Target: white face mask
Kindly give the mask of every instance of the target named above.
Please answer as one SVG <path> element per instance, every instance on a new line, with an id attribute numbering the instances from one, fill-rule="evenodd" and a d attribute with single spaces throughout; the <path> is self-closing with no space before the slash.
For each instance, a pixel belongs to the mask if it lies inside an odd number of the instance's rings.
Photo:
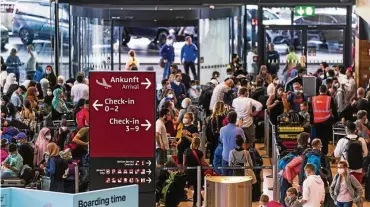
<path id="1" fill-rule="evenodd" d="M 346 171 L 342 168 L 340 168 L 339 170 L 338 168 L 338 173 L 341 174 L 342 174 Z"/>
<path id="2" fill-rule="evenodd" d="M 174 82 L 176 85 L 180 85 L 180 82 L 179 82 L 175 80 Z"/>
<path id="3" fill-rule="evenodd" d="M 188 103 L 186 101 L 185 103 L 185 99 L 181 104 L 182 108 L 186 109 L 188 107 Z"/>
<path id="4" fill-rule="evenodd" d="M 275 80 L 274 83 L 275 84 L 279 84 L 279 80 Z"/>
<path id="5" fill-rule="evenodd" d="M 172 45 L 173 41 L 174 40 L 167 40 L 166 43 L 168 45 Z"/>
<path id="6" fill-rule="evenodd" d="M 47 95 L 50 96 L 52 95 L 52 92 L 51 91 L 47 91 Z"/>
<path id="7" fill-rule="evenodd" d="M 15 83 L 17 79 L 16 78 L 15 76 L 12 80 L 13 80 Z"/>
<path id="8" fill-rule="evenodd" d="M 171 98 L 172 99 L 173 98 L 173 94 L 169 94 L 168 93 L 167 98 Z"/>
<path id="9" fill-rule="evenodd" d="M 318 76 L 322 79 L 324 79 L 324 75 L 322 75 Z"/>
<path id="10" fill-rule="evenodd" d="M 46 74 L 51 74 L 51 71 L 48 71 L 47 69 Z"/>
<path id="11" fill-rule="evenodd" d="M 39 92 L 37 90 L 36 95 L 37 96 L 39 96 Z"/>
<path id="12" fill-rule="evenodd" d="M 190 121 L 186 118 L 183 118 L 183 122 L 184 124 L 188 124 L 189 122 Z"/>
<path id="13" fill-rule="evenodd" d="M 197 86 L 195 85 L 192 86 L 193 89 L 197 89 Z"/>
<path id="14" fill-rule="evenodd" d="M 338 89 L 340 87 L 339 83 L 335 83 L 334 86 Z"/>
<path id="15" fill-rule="evenodd" d="M 44 137 L 48 140 L 51 140 L 51 135 L 49 134 Z"/>
<path id="16" fill-rule="evenodd" d="M 166 86 L 167 89 L 171 89 L 171 85 L 170 84 Z"/>

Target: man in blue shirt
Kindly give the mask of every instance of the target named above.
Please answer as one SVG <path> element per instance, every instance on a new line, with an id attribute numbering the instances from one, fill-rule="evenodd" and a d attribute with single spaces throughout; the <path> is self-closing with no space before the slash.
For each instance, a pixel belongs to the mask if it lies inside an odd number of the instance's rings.
<path id="1" fill-rule="evenodd" d="M 245 138 L 244 131 L 240 128 L 236 126 L 237 118 L 237 114 L 234 110 L 227 115 L 229 123 L 225 126 L 220 129 L 220 140 L 223 145 L 222 158 L 223 158 L 222 162 L 222 166 L 225 167 L 229 167 L 229 155 L 231 150 L 237 147 L 236 145 L 235 138 L 237 134 L 241 135 L 245 142 Z M 228 169 L 223 169 L 223 175 L 226 176 L 231 176 L 233 171 Z"/>
<path id="2" fill-rule="evenodd" d="M 188 75 L 189 75 L 189 68 L 191 68 L 194 80 L 197 80 L 197 78 L 195 66 L 195 60 L 197 59 L 198 55 L 198 49 L 196 45 L 192 44 L 192 38 L 189 36 L 188 35 L 185 39 L 186 43 L 182 48 L 181 53 L 181 63 L 184 64 L 185 73 Z"/>
<path id="3" fill-rule="evenodd" d="M 170 66 L 173 64 L 175 57 L 174 49 L 173 44 L 173 37 L 168 35 L 166 43 L 162 48 L 160 52 L 162 58 L 164 63 L 165 63 L 163 75 L 163 79 L 168 79 L 170 74 Z"/>
<path id="4" fill-rule="evenodd" d="M 171 87 L 174 91 L 176 98 L 177 102 L 176 103 L 176 107 L 177 109 L 181 109 L 181 104 L 184 98 L 186 98 L 186 90 L 185 86 L 182 82 L 182 77 L 181 73 L 177 73 L 175 77 L 175 79 L 170 85 Z"/>

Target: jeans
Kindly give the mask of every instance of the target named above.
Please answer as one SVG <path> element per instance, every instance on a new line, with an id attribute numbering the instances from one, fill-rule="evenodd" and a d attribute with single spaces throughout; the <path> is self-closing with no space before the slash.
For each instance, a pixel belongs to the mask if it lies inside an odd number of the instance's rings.
<path id="1" fill-rule="evenodd" d="M 165 65 L 164 67 L 163 78 L 164 79 L 168 79 L 170 74 L 170 66 L 172 65 L 172 61 L 168 61 Z"/>
<path id="2" fill-rule="evenodd" d="M 7 172 L 2 172 L 1 175 L 1 179 L 14 178 L 14 177 L 11 173 Z"/>
<path id="3" fill-rule="evenodd" d="M 233 170 L 229 169 L 222 169 L 222 175 L 225 176 L 232 176 L 233 172 Z M 229 167 L 229 165 L 228 161 L 222 160 L 222 167 Z"/>
<path id="4" fill-rule="evenodd" d="M 189 62 L 191 61 L 187 62 L 185 60 L 184 65 L 185 72 L 188 76 L 189 74 L 189 68 L 190 68 L 194 78 L 194 80 L 197 80 L 197 76 L 196 72 L 195 63 L 193 62 Z"/>
<path id="5" fill-rule="evenodd" d="M 31 77 L 31 80 L 35 79 L 34 78 L 34 74 L 35 76 L 36 71 L 28 71 L 27 70 L 26 75 Z"/>
<path id="6" fill-rule="evenodd" d="M 336 202 L 336 206 L 339 207 L 352 207 L 353 203 L 352 201 L 350 202 Z"/>

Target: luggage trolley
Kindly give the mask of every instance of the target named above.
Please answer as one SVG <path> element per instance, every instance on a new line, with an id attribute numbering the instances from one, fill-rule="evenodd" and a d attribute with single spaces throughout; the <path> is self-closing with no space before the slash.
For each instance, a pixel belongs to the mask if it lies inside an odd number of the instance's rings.
<path id="1" fill-rule="evenodd" d="M 346 136 L 345 127 L 342 123 L 343 122 L 338 122 L 333 125 L 333 146 L 336 142 L 335 141 L 340 139 Z"/>
<path id="2" fill-rule="evenodd" d="M 277 141 L 282 152 L 287 151 L 287 152 L 292 151 L 297 147 L 297 137 L 300 133 L 304 132 L 304 128 L 301 124 L 300 117 L 297 113 L 289 112 L 291 113 L 285 113 L 278 117 L 277 128 L 276 133 Z"/>

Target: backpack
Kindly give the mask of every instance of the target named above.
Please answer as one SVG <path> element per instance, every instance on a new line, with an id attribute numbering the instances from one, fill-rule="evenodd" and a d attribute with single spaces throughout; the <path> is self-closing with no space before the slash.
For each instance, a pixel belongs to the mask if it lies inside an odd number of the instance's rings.
<path id="1" fill-rule="evenodd" d="M 357 135 L 356 139 L 351 139 L 347 137 L 345 137 L 348 141 L 346 148 L 344 152 L 347 153 L 347 160 L 349 165 L 349 169 L 354 169 L 354 170 L 362 168 L 363 162 L 363 155 L 362 144 L 359 140 L 359 138 Z M 344 154 L 342 154 L 343 158 L 345 158 Z"/>
<path id="2" fill-rule="evenodd" d="M 306 155 L 307 160 L 307 164 L 309 163 L 314 165 L 315 169 L 315 173 L 316 175 L 320 175 L 321 165 L 321 156 L 317 154 L 312 152 L 308 152 Z"/>
<path id="3" fill-rule="evenodd" d="M 246 159 L 245 157 L 245 153 L 243 153 L 243 155 L 241 159 L 242 160 L 236 160 L 235 154 L 233 153 L 238 152 L 237 150 L 233 150 L 232 153 L 232 155 L 235 161 L 231 163 L 230 163 L 232 167 L 244 167 L 245 165 L 244 161 L 242 161 Z M 245 174 L 244 169 L 234 169 L 233 172 L 233 176 L 244 176 Z"/>
<path id="4" fill-rule="evenodd" d="M 184 173 L 178 172 L 172 172 L 169 177 L 166 181 L 163 188 L 162 189 L 160 199 L 160 203 L 166 205 L 164 206 L 173 207 L 178 206 L 180 202 L 180 198 L 184 195 L 184 190 L 186 183 L 186 178 Z"/>
<path id="5" fill-rule="evenodd" d="M 278 161 L 278 169 L 279 171 L 285 169 L 285 168 L 289 163 L 292 160 L 296 157 L 296 155 L 292 153 L 289 153 Z"/>

